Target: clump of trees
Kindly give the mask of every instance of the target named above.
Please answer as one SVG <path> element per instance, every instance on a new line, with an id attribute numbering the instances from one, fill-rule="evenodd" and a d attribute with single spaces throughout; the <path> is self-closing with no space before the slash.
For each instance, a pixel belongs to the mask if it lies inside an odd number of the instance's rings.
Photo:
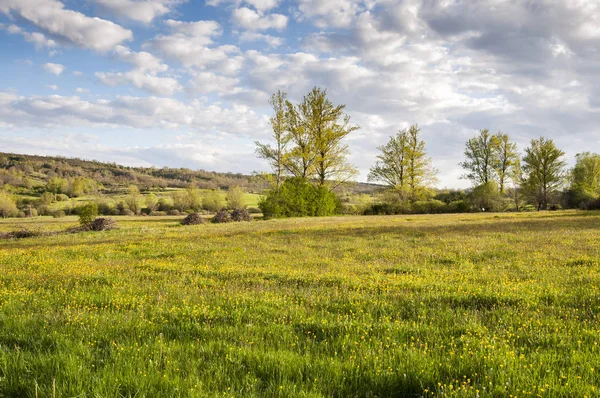
<path id="1" fill-rule="evenodd" d="M 280 91 L 272 96 L 270 102 L 274 112 L 271 122 L 274 145 L 256 142 L 256 151 L 258 156 L 268 161 L 272 169 L 271 188 L 259 206 L 266 218 L 277 217 L 328 215 L 334 214 L 340 210 L 339 202 L 333 190 L 358 175 L 357 169 L 347 161 L 349 150 L 343 139 L 360 127 L 350 123 L 350 117 L 344 113 L 345 105 L 335 105 L 327 97 L 327 91 L 315 86 L 298 104 L 294 104 L 287 99 L 287 95 Z"/>
<path id="2" fill-rule="evenodd" d="M 380 153 L 377 157 L 377 162 L 370 170 L 367 180 L 385 183 L 386 188 L 379 201 L 366 211 L 371 214 L 409 213 L 414 211 L 421 212 L 439 212 L 443 204 L 439 203 L 424 203 L 433 197 L 431 187 L 437 180 L 436 176 L 438 172 L 433 166 L 431 158 L 427 157 L 425 143 L 420 137 L 420 130 L 416 124 L 406 129 L 398 131 L 396 135 L 391 137 L 385 145 L 378 147 Z"/>

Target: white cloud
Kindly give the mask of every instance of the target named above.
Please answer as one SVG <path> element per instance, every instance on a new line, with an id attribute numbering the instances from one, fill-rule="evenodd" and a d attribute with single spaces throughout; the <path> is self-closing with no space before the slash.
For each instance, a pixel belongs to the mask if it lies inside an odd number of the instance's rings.
<path id="1" fill-rule="evenodd" d="M 236 7 L 238 7 L 242 4 L 246 4 L 251 6 L 257 10 L 258 12 L 262 14 L 266 11 L 276 8 L 279 4 L 281 0 L 207 0 L 205 4 L 212 6 L 219 6 L 226 3 L 232 4 Z"/>
<path id="2" fill-rule="evenodd" d="M 223 76 L 210 72 L 199 72 L 190 80 L 189 87 L 192 92 L 208 94 L 207 93 L 215 92 L 224 93 L 232 91 L 235 87 L 240 82 L 238 78 Z"/>
<path id="3" fill-rule="evenodd" d="M 233 10 L 232 18 L 235 24 L 247 30 L 263 30 L 272 29 L 283 30 L 287 25 L 288 19 L 285 15 L 279 14 L 270 14 L 262 16 L 255 11 L 245 7 L 244 7 Z"/>
<path id="4" fill-rule="evenodd" d="M 62 73 L 66 68 L 64 65 L 53 63 L 47 63 L 43 65 L 43 68 L 50 73 L 54 74 L 57 76 L 61 75 Z"/>
<path id="5" fill-rule="evenodd" d="M 196 66 L 202 69 L 209 68 L 215 68 L 220 70 L 224 73 L 237 73 L 240 69 L 243 63 L 243 59 L 239 56 L 239 49 L 231 45 L 226 45 L 215 47 L 207 47 L 208 38 L 204 36 L 188 36 L 180 34 L 165 36 L 161 34 L 143 45 L 145 49 L 152 49 L 158 52 L 167 58 L 179 61 L 186 67 Z"/>
<path id="6" fill-rule="evenodd" d="M 0 122 L 8 125 L 33 126 L 49 128 L 62 128 L 66 126 L 96 126 L 129 127 L 139 129 L 159 128 L 174 129 L 188 128 L 205 134 L 249 136 L 268 129 L 268 118 L 260 116 L 246 106 L 234 105 L 227 109 L 216 104 L 209 104 L 196 100 L 186 103 L 167 98 L 122 96 L 112 100 L 85 101 L 77 97 L 66 97 L 57 95 L 24 97 L 12 93 L 0 92 Z"/>
<path id="7" fill-rule="evenodd" d="M 146 52 L 135 52 L 124 46 L 120 45 L 115 48 L 114 53 L 118 58 L 135 66 L 137 70 L 151 72 L 151 73 L 164 72 L 168 70 L 168 65 L 161 62 L 161 60 L 150 53 Z"/>
<path id="8" fill-rule="evenodd" d="M 75 92 L 81 94 L 89 94 L 91 90 L 84 88 L 79 87 L 75 89 Z"/>
<path id="9" fill-rule="evenodd" d="M 186 0 L 95 0 L 98 5 L 114 14 L 115 15 L 120 16 L 144 23 L 149 23 L 156 18 L 160 17 L 173 11 L 174 7 L 184 2 Z"/>
<path id="10" fill-rule="evenodd" d="M 31 23 L 43 31 L 80 47 L 101 51 L 109 50 L 122 42 L 133 38 L 132 32 L 112 22 L 96 17 L 92 18 L 76 11 L 65 9 L 64 4 L 57 0 L 1 0 L 0 5 L 0 12 L 10 15 L 15 14 Z"/>
<path id="11" fill-rule="evenodd" d="M 102 72 L 96 73 L 96 77 L 103 83 L 112 86 L 127 84 L 131 84 L 136 87 L 158 95 L 170 96 L 182 89 L 182 87 L 176 79 L 167 77 L 159 77 L 149 73 L 145 73 L 143 70 L 138 69 L 123 73 L 104 73 Z"/>
<path id="12" fill-rule="evenodd" d="M 346 27 L 350 25 L 358 13 L 362 10 L 368 9 L 373 6 L 374 1 L 369 2 L 361 0 L 329 0 L 325 1 L 319 0 L 298 0 L 298 8 L 299 14 L 297 16 L 299 20 L 308 19 L 313 21 L 316 26 L 323 28 L 328 26 L 341 27 Z"/>
<path id="13" fill-rule="evenodd" d="M 210 20 L 191 22 L 185 22 L 174 20 L 168 20 L 164 23 L 170 27 L 173 33 L 196 37 L 206 37 L 209 41 L 211 37 L 220 36 L 222 33 L 222 27 L 218 22 Z M 209 44 L 211 40 L 206 43 Z"/>
<path id="14" fill-rule="evenodd" d="M 10 34 L 21 34 L 25 40 L 32 43 L 37 49 L 44 48 L 53 48 L 58 46 L 55 40 L 49 39 L 43 34 L 39 32 L 31 32 L 25 31 L 16 25 L 8 25 L 0 24 L 0 28 L 7 30 Z"/>
<path id="15" fill-rule="evenodd" d="M 55 91 L 58 90 L 59 87 L 56 85 L 47 85 L 48 89 L 49 87 L 50 89 Z"/>
<path id="16" fill-rule="evenodd" d="M 239 37 L 241 42 L 253 42 L 262 41 L 270 47 L 278 47 L 282 45 L 284 41 L 283 38 L 261 33 L 253 32 L 242 32 Z"/>

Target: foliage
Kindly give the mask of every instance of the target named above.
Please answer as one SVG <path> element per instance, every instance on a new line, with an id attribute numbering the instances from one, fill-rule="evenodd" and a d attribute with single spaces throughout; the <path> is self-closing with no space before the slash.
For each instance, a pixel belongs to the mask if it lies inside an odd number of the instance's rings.
<path id="1" fill-rule="evenodd" d="M 267 144 L 262 144 L 257 141 L 255 142 L 256 148 L 256 152 L 259 157 L 268 161 L 275 175 L 275 188 L 279 188 L 282 182 L 285 168 L 286 147 L 291 137 L 287 133 L 288 122 L 286 118 L 286 112 L 287 94 L 281 91 L 272 95 L 269 102 L 274 112 L 274 116 L 269 119 L 273 130 L 273 137 L 275 144 L 274 148 Z"/>
<path id="2" fill-rule="evenodd" d="M 15 217 L 18 213 L 18 209 L 16 203 L 11 195 L 4 191 L 0 189 L 0 217 L 4 218 L 9 217 Z"/>
<path id="3" fill-rule="evenodd" d="M 144 205 L 144 198 L 139 189 L 136 185 L 130 185 L 128 189 L 128 194 L 125 201 L 130 211 L 137 215 L 141 214 L 142 209 Z"/>
<path id="4" fill-rule="evenodd" d="M 98 215 L 98 207 L 97 203 L 93 202 L 89 202 L 77 208 L 77 212 L 79 216 L 79 221 L 81 225 L 87 225 L 91 224 Z"/>
<path id="5" fill-rule="evenodd" d="M 312 216 L 328 216 L 341 212 L 341 203 L 338 197 L 325 186 L 315 186 L 303 178 L 297 177 L 286 179 L 279 190 L 271 190 L 263 200 L 258 204 L 265 218 L 303 217 Z"/>
<path id="6" fill-rule="evenodd" d="M 226 194 L 226 200 L 228 208 L 233 210 L 236 209 L 240 209 L 244 207 L 244 190 L 240 187 L 230 187 Z"/>
<path id="7" fill-rule="evenodd" d="M 533 139 L 529 147 L 525 149 L 525 154 L 522 167 L 525 174 L 525 186 L 528 193 L 532 199 L 536 202 L 538 210 L 545 210 L 553 199 L 553 195 L 557 195 L 557 189 L 561 186 L 564 176 L 564 168 L 566 164 L 561 158 L 564 156 L 564 152 L 556 147 L 553 140 L 542 137 L 538 139 Z"/>
<path id="8" fill-rule="evenodd" d="M 584 152 L 576 155 L 576 163 L 570 174 L 570 188 L 566 193 L 568 206 L 576 208 L 589 208 L 594 206 L 595 202 L 600 196 L 600 155 L 588 152 Z"/>
<path id="9" fill-rule="evenodd" d="M 505 193 L 506 183 L 512 174 L 512 170 L 519 160 L 516 144 L 511 142 L 507 134 L 500 132 L 494 135 L 490 134 L 488 129 L 482 129 L 477 136 L 472 138 L 467 141 L 464 153 L 466 159 L 460 164 L 468 172 L 462 177 L 469 179 L 476 185 L 486 184 L 490 181 L 497 181 L 501 193 Z"/>
<path id="10" fill-rule="evenodd" d="M 386 145 L 379 147 L 381 154 L 377 156 L 377 164 L 370 169 L 368 177 L 369 181 L 381 181 L 390 189 L 396 191 L 401 198 L 413 201 L 425 199 L 425 195 L 429 186 L 437 181 L 436 177 L 437 171 L 432 165 L 431 159 L 426 157 L 425 144 L 419 137 L 420 130 L 417 125 L 411 125 L 409 129 L 400 130 L 396 135 L 390 138 Z"/>
<path id="11" fill-rule="evenodd" d="M 475 211 L 483 211 L 492 212 L 503 211 L 506 207 L 502 196 L 495 181 L 489 181 L 474 188 L 468 196 L 468 200 Z"/>
<path id="12" fill-rule="evenodd" d="M 203 208 L 208 211 L 213 212 L 217 212 L 225 207 L 223 199 L 220 193 L 221 192 L 217 190 L 213 190 L 204 194 L 203 199 Z"/>
<path id="13" fill-rule="evenodd" d="M 315 179 L 318 185 L 323 186 L 330 181 L 335 187 L 351 179 L 357 175 L 357 170 L 347 162 L 348 146 L 342 142 L 349 134 L 360 128 L 350 124 L 350 117 L 344 113 L 345 105 L 335 106 L 327 97 L 327 90 L 315 87 L 303 98 L 299 104 L 293 104 L 286 99 L 286 94 L 279 91 L 271 97 L 270 103 L 273 108 L 275 114 L 271 120 L 274 133 L 275 147 L 269 145 L 256 142 L 258 156 L 269 161 L 271 167 L 275 173 L 275 190 L 280 187 L 284 171 L 290 175 L 306 179 Z"/>
<path id="14" fill-rule="evenodd" d="M 503 132 L 499 132 L 492 137 L 492 149 L 493 153 L 492 162 L 492 166 L 498 179 L 499 189 L 501 193 L 505 193 L 506 183 L 512 174 L 514 168 L 519 161 L 519 156 L 516 144 L 511 142 L 509 136 Z"/>

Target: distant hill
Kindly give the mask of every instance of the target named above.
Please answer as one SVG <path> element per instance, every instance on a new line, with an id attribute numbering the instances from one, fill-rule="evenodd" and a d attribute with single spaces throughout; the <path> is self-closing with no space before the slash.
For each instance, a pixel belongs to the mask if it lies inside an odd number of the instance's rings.
<path id="1" fill-rule="evenodd" d="M 67 181 L 70 186 L 75 180 L 84 185 L 94 184 L 95 188 L 107 193 L 114 193 L 119 192 L 131 185 L 136 185 L 143 191 L 188 187 L 193 182 L 199 189 L 227 189 L 233 186 L 243 187 L 246 191 L 259 193 L 264 191 L 268 186 L 263 178 L 256 176 L 237 173 L 223 173 L 200 170 L 193 170 L 186 168 L 129 167 L 111 163 L 73 158 L 5 153 L 0 153 L 0 188 L 8 185 L 18 191 L 40 192 L 50 184 Z M 373 193 L 379 186 L 373 184 L 357 183 L 346 189 L 353 193 Z"/>

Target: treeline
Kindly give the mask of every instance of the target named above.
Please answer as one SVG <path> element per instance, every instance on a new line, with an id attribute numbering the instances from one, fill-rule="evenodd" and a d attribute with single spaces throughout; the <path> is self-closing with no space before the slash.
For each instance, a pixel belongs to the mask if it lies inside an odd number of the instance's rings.
<path id="1" fill-rule="evenodd" d="M 401 130 L 379 149 L 376 164 L 369 170 L 368 181 L 384 184 L 374 200 L 365 200 L 363 195 L 355 195 L 355 199 L 343 204 L 334 189 L 356 176 L 356 169 L 346 161 L 348 148 L 343 139 L 360 128 L 350 124 L 350 117 L 343 112 L 344 105 L 334 106 L 327 98 L 325 90 L 315 87 L 298 105 L 288 101 L 285 93 L 278 92 L 269 100 L 275 114 L 271 119 L 274 144 L 256 143 L 258 156 L 270 162 L 272 170 L 272 188 L 260 206 L 266 217 L 315 216 L 340 213 L 361 214 L 446 213 L 488 211 L 512 211 L 558 209 L 563 208 L 600 209 L 600 155 L 588 152 L 577 154 L 575 168 L 567 170 L 563 151 L 557 148 L 553 140 L 542 137 L 533 139 L 522 154 L 517 151 L 517 146 L 505 132 L 491 133 L 485 128 L 465 143 L 464 160 L 461 164 L 466 173 L 461 177 L 472 181 L 473 188 L 462 191 L 439 191 L 434 188 L 438 173 L 427 153 L 417 125 Z"/>

